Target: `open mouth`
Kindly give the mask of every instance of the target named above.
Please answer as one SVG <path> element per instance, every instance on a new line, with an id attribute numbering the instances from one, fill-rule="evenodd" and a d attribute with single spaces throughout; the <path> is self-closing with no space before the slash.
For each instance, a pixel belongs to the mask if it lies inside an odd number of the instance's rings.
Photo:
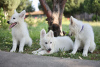
<path id="1" fill-rule="evenodd" d="M 49 53 L 51 52 L 47 50 L 48 54 Z"/>
<path id="2" fill-rule="evenodd" d="M 13 23 L 12 23 L 9 28 L 10 28 L 14 27 L 17 23 L 17 22 Z"/>
<path id="3" fill-rule="evenodd" d="M 48 49 L 47 52 L 50 53 L 51 49 Z"/>

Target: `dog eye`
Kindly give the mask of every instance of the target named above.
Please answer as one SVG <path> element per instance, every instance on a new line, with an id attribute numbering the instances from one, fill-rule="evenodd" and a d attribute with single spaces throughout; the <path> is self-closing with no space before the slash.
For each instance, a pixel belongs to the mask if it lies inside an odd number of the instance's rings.
<path id="1" fill-rule="evenodd" d="M 51 41 L 50 44 L 52 43 Z"/>
<path id="2" fill-rule="evenodd" d="M 44 43 L 47 44 L 47 42 Z"/>
<path id="3" fill-rule="evenodd" d="M 14 17 L 13 19 L 15 19 Z"/>

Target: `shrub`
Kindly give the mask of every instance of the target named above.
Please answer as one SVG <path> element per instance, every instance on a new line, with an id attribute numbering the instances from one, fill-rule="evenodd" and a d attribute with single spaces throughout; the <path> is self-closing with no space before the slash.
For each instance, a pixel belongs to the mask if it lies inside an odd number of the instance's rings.
<path id="1" fill-rule="evenodd" d="M 3 9 L 4 8 L 0 8 L 0 27 L 4 28 L 4 29 L 8 28 L 8 26 L 6 22 L 7 22 L 7 21 L 4 14 Z"/>
<path id="2" fill-rule="evenodd" d="M 92 21 L 96 21 L 96 15 L 93 15 L 92 17 Z M 98 16 L 97 15 L 97 20 L 100 21 L 100 17 Z"/>

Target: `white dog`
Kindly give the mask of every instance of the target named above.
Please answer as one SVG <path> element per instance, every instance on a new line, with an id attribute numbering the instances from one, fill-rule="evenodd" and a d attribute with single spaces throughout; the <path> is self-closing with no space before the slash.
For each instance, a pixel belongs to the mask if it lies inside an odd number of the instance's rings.
<path id="1" fill-rule="evenodd" d="M 74 50 L 70 53 L 75 54 L 76 53 L 79 47 L 83 48 L 83 54 L 81 55 L 85 56 L 88 56 L 88 49 L 91 53 L 95 50 L 96 46 L 96 45 L 94 41 L 94 34 L 92 28 L 89 24 L 85 23 L 81 23 L 83 22 L 76 19 L 71 16 L 70 19 L 70 23 L 69 28 L 70 30 L 69 35 L 74 35 L 75 37 L 75 43 L 73 49 Z"/>
<path id="2" fill-rule="evenodd" d="M 38 55 L 51 54 L 59 51 L 59 49 L 62 51 L 67 51 L 72 49 L 73 48 L 73 44 L 72 40 L 68 37 L 67 36 L 61 37 L 54 37 L 54 34 L 52 30 L 50 30 L 46 35 L 46 32 L 43 28 L 40 33 L 40 46 L 42 47 L 37 50 L 32 52 L 34 54 Z"/>
<path id="3" fill-rule="evenodd" d="M 10 27 L 11 29 L 12 27 L 12 32 L 13 42 L 13 46 L 10 52 L 15 52 L 16 50 L 17 44 L 20 43 L 19 48 L 19 52 L 23 52 L 24 46 L 26 44 L 28 44 L 30 47 L 32 44 L 32 40 L 29 35 L 28 28 L 27 30 L 27 25 L 24 21 L 26 11 L 24 9 L 21 13 L 17 13 L 15 9 L 15 11 L 10 20 L 6 22 L 9 24 L 11 24 Z"/>

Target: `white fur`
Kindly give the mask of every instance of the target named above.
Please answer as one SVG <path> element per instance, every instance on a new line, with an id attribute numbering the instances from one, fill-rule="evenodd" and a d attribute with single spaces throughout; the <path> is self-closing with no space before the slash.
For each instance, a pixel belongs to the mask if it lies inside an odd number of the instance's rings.
<path id="1" fill-rule="evenodd" d="M 53 31 L 51 29 L 46 35 L 46 32 L 43 28 L 40 33 L 40 46 L 42 47 L 37 50 L 32 52 L 34 54 L 38 55 L 51 54 L 59 51 L 59 49 L 62 51 L 67 51 L 72 49 L 73 47 L 73 43 L 71 39 L 67 36 L 61 37 L 54 37 Z M 46 50 L 51 49 L 51 51 L 49 52 Z"/>
<path id="2" fill-rule="evenodd" d="M 75 54 L 76 53 L 79 47 L 83 48 L 83 54 L 81 55 L 86 56 L 88 56 L 88 50 L 92 53 L 95 49 L 96 45 L 94 41 L 94 35 L 92 27 L 87 23 L 83 23 L 83 22 L 78 20 L 71 16 L 70 19 L 70 23 L 69 27 L 70 31 L 69 33 L 71 36 L 71 34 L 75 36 L 75 43 L 73 49 L 74 50 L 70 53 Z M 84 26 L 83 28 L 82 30 L 82 26 Z"/>
<path id="3" fill-rule="evenodd" d="M 17 23 L 12 29 L 12 33 L 13 45 L 11 50 L 9 51 L 11 52 L 15 52 L 16 50 L 17 44 L 21 44 L 19 46 L 19 52 L 23 52 L 24 46 L 26 44 L 28 44 L 30 47 L 32 44 L 32 40 L 29 35 L 28 29 L 27 28 L 27 24 L 24 22 L 25 14 L 26 13 L 24 9 L 21 13 L 17 13 L 15 9 L 15 11 L 10 20 L 9 21 L 10 24 L 17 22 Z M 14 18 L 16 19 L 13 19 Z"/>

